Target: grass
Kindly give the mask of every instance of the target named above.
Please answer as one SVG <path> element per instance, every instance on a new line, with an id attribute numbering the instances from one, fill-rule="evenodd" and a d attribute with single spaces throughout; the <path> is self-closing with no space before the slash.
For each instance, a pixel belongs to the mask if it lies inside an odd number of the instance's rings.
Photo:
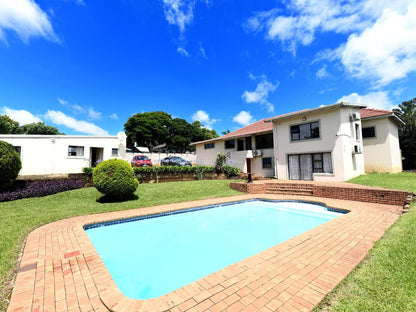
<path id="1" fill-rule="evenodd" d="M 385 234 L 380 240 L 376 242 L 373 248 L 362 262 L 316 307 L 313 311 L 375 311 L 379 312 L 386 311 L 416 311 L 416 233 L 415 229 L 416 219 L 416 203 L 412 203 L 409 213 L 403 215 Z M 416 193 L 416 173 L 385 174 L 371 174 L 353 179 L 348 182 L 409 191 Z"/>
<path id="2" fill-rule="evenodd" d="M 75 190 L 38 198 L 23 199 L 9 202 L 0 203 L 0 214 L 1 218 L 0 239 L 0 311 L 7 311 L 7 300 L 11 293 L 11 284 L 17 264 L 18 256 L 21 250 L 24 239 L 30 231 L 42 225 L 62 219 L 82 215 L 124 210 L 170 203 L 197 200 L 207 198 L 221 197 L 241 194 L 229 188 L 230 180 L 205 180 L 203 181 L 175 182 L 155 184 L 140 184 L 136 193 L 139 199 L 124 202 L 110 203 L 100 203 L 101 194 L 94 188 L 87 188 Z"/>

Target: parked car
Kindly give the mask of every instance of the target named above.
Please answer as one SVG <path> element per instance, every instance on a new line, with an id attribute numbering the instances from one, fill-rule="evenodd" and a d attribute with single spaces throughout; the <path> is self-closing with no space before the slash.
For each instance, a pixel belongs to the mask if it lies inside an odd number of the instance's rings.
<path id="1" fill-rule="evenodd" d="M 184 159 L 180 157 L 174 156 L 168 156 L 170 157 L 163 158 L 161 161 L 161 165 L 164 166 L 192 166 L 191 162 Z"/>
<path id="2" fill-rule="evenodd" d="M 148 167 L 152 166 L 152 162 L 151 161 L 147 156 L 143 155 L 138 155 L 134 156 L 131 162 L 132 167 Z"/>

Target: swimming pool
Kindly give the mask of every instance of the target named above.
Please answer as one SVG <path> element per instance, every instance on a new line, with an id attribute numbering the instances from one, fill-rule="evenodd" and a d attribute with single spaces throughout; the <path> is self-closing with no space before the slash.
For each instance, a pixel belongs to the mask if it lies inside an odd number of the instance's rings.
<path id="1" fill-rule="evenodd" d="M 135 299 L 148 299 L 157 297 L 167 293 L 280 243 L 341 215 L 341 211 L 334 211 L 321 205 L 302 202 L 255 200 L 189 209 L 154 215 L 90 225 L 85 227 L 86 232 L 120 290 L 128 297 Z"/>

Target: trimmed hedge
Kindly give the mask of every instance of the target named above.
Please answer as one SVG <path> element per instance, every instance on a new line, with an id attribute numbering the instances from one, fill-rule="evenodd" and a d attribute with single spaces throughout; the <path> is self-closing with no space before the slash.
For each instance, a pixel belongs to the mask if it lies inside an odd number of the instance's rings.
<path id="1" fill-rule="evenodd" d="M 195 166 L 191 167 L 187 166 L 154 166 L 152 167 L 137 167 L 133 168 L 135 175 L 138 180 L 157 180 L 165 176 L 171 176 L 173 175 L 182 176 L 183 174 L 188 175 L 195 175 L 198 180 L 205 179 L 207 174 L 212 175 L 218 173 L 215 167 L 207 166 Z M 241 172 L 238 168 L 230 166 L 224 166 L 224 173 L 229 177 L 237 176 Z"/>
<path id="2" fill-rule="evenodd" d="M 24 181 L 16 181 L 10 190 L 2 192 L 0 192 L 0 202 L 10 201 L 19 199 L 35 197 L 40 197 L 54 194 L 70 190 L 82 188 L 84 187 L 84 182 L 79 180 L 68 180 L 42 180 L 26 182 Z"/>
<path id="3" fill-rule="evenodd" d="M 12 145 L 4 141 L 0 141 L 0 190 L 4 190 L 11 187 L 13 183 L 17 177 L 20 170 L 22 166 L 20 157 L 18 153 L 17 153 Z"/>
<path id="4" fill-rule="evenodd" d="M 131 165 L 121 159 L 109 159 L 98 164 L 93 170 L 93 183 L 97 190 L 109 197 L 121 200 L 127 199 L 133 196 L 134 193 L 138 186 L 138 182 L 134 175 Z"/>

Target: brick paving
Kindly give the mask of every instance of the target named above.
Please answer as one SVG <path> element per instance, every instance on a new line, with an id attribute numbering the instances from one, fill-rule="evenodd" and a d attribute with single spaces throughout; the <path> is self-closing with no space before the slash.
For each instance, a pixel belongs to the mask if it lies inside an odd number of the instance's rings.
<path id="1" fill-rule="evenodd" d="M 205 200 L 78 217 L 63 220 L 42 226 L 30 233 L 27 239 L 8 310 L 9 312 L 26 311 L 169 311 L 176 312 L 197 311 L 310 311 L 362 260 L 373 245 L 400 216 L 403 207 L 306 196 L 288 196 L 269 194 L 246 194 L 230 197 Z M 319 226 L 311 230 L 205 277 L 181 288 L 157 298 L 146 300 L 134 300 L 126 297 L 121 293 L 83 229 L 84 225 L 99 222 L 226 202 L 243 200 L 252 198 L 307 200 L 326 204 L 330 207 L 349 210 L 349 213 Z"/>

